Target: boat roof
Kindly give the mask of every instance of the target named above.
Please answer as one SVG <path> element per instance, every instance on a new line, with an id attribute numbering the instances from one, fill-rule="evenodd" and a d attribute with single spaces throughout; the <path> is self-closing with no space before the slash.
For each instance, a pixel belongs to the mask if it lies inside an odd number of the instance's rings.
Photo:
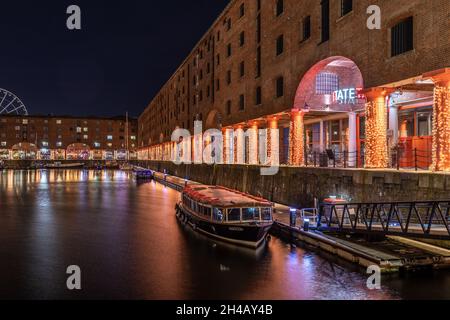
<path id="1" fill-rule="evenodd" d="M 219 186 L 197 185 L 186 186 L 183 192 L 192 198 L 201 203 L 223 208 L 248 207 L 272 207 L 272 203 L 270 201 L 234 190 Z"/>

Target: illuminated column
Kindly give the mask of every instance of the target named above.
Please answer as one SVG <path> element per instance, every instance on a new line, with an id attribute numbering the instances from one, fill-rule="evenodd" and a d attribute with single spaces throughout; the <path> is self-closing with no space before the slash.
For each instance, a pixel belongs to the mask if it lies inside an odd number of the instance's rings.
<path id="1" fill-rule="evenodd" d="M 365 159 L 365 164 L 367 168 L 388 168 L 387 128 L 387 108 L 386 99 L 388 92 L 380 88 L 375 88 L 365 92 L 367 97 L 366 110 L 366 136 Z"/>
<path id="2" fill-rule="evenodd" d="M 232 128 L 227 128 L 223 130 L 224 139 L 223 144 L 223 155 L 224 163 L 227 164 L 234 164 L 234 132 Z"/>
<path id="3" fill-rule="evenodd" d="M 194 163 L 197 164 L 202 164 L 203 162 L 203 135 L 200 123 L 198 125 L 196 121 L 194 132 Z"/>
<path id="4" fill-rule="evenodd" d="M 433 136 L 432 159 L 433 160 L 431 168 L 434 171 L 450 171 L 450 68 L 432 79 L 435 81 L 434 97 L 433 120 Z"/>
<path id="5" fill-rule="evenodd" d="M 304 165 L 304 116 L 303 112 L 294 109 L 291 113 L 290 129 L 289 146 L 289 164 L 295 166 L 300 166 Z"/>
<path id="6" fill-rule="evenodd" d="M 206 151 L 208 147 L 212 142 L 212 139 L 210 135 L 209 134 L 205 134 L 204 138 L 203 136 L 204 143 L 202 151 L 203 149 L 204 151 L 204 162 L 208 163 L 212 163 L 212 157 L 211 152 L 206 152 Z"/>
<path id="7" fill-rule="evenodd" d="M 235 163 L 238 164 L 245 164 L 245 135 L 244 131 L 242 127 L 238 127 L 238 128 L 235 133 L 236 138 L 235 139 Z"/>
<path id="8" fill-rule="evenodd" d="M 394 104 L 392 104 L 392 98 L 391 101 L 389 108 L 389 129 L 392 133 L 392 136 L 390 140 L 390 145 L 391 147 L 395 147 L 398 143 L 399 135 L 398 114 L 398 107 Z"/>
<path id="9" fill-rule="evenodd" d="M 278 119 L 275 117 L 268 119 L 267 138 L 267 149 L 268 165 L 274 166 L 278 166 L 280 162 L 280 152 L 279 141 L 280 135 L 279 137 Z"/>
<path id="10" fill-rule="evenodd" d="M 348 164 L 351 168 L 352 167 L 356 165 L 356 161 L 358 157 L 357 154 L 357 114 L 353 112 L 349 112 L 349 139 L 348 144 L 349 142 L 348 149 Z"/>
<path id="11" fill-rule="evenodd" d="M 324 123 L 322 119 L 320 122 L 319 145 L 319 152 L 324 152 L 325 150 L 324 133 Z"/>
<path id="12" fill-rule="evenodd" d="M 249 142 L 249 146 L 248 155 L 249 153 L 248 161 L 250 165 L 258 165 L 258 125 L 255 121 L 248 130 Z"/>

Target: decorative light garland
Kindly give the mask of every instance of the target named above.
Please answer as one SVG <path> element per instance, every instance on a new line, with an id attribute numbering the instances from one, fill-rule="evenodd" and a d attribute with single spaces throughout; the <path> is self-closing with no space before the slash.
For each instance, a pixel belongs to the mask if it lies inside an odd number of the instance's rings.
<path id="1" fill-rule="evenodd" d="M 248 131 L 249 137 L 249 147 L 248 154 L 249 164 L 253 165 L 257 165 L 258 163 L 258 124 L 255 122 Z"/>
<path id="2" fill-rule="evenodd" d="M 365 162 L 367 168 L 388 168 L 387 135 L 387 113 L 385 97 L 382 95 L 367 103 L 366 104 L 366 141 Z"/>
<path id="3" fill-rule="evenodd" d="M 432 164 L 431 169 L 434 171 L 450 171 L 450 86 L 443 86 L 436 84 L 434 92 L 433 123 L 433 133 L 432 156 Z"/>
<path id="4" fill-rule="evenodd" d="M 267 137 L 267 164 L 273 166 L 279 165 L 279 138 L 278 123 L 278 119 L 275 117 L 268 120 Z"/>
<path id="5" fill-rule="evenodd" d="M 289 147 L 289 161 L 290 165 L 297 166 L 304 166 L 304 122 L 303 116 L 304 116 L 303 112 L 297 110 L 293 110 L 291 114 L 290 128 Z"/>

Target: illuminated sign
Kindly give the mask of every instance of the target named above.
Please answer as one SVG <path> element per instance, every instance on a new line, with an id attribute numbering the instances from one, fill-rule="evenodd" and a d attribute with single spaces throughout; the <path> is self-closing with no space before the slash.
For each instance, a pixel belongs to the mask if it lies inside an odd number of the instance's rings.
<path id="1" fill-rule="evenodd" d="M 333 101 L 334 103 L 343 104 L 357 104 L 358 100 L 363 99 L 365 99 L 365 95 L 361 93 L 362 89 L 363 88 L 344 88 L 346 89 L 341 89 L 333 92 Z"/>

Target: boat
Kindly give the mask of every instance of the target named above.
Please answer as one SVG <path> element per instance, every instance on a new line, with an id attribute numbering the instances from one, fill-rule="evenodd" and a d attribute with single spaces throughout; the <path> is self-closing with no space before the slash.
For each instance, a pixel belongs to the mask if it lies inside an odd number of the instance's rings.
<path id="1" fill-rule="evenodd" d="M 273 204 L 269 201 L 230 189 L 218 186 L 196 185 L 187 185 L 182 192 L 182 199 L 176 206 L 176 216 L 182 223 L 190 226 L 196 231 L 202 233 L 218 240 L 253 249 L 257 249 L 264 243 L 273 224 Z"/>
<path id="2" fill-rule="evenodd" d="M 134 175 L 136 179 L 151 179 L 153 178 L 153 174 L 152 170 L 136 166 L 134 166 L 133 169 L 133 175 Z"/>
<path id="3" fill-rule="evenodd" d="M 68 163 L 64 164 L 61 162 L 56 162 L 48 164 L 45 167 L 48 169 L 80 169 L 84 168 L 85 163 Z"/>
<path id="4" fill-rule="evenodd" d="M 134 166 L 128 163 L 122 163 L 121 165 L 120 163 L 120 167 L 119 165 L 120 170 L 125 171 L 132 171 L 134 168 Z"/>

